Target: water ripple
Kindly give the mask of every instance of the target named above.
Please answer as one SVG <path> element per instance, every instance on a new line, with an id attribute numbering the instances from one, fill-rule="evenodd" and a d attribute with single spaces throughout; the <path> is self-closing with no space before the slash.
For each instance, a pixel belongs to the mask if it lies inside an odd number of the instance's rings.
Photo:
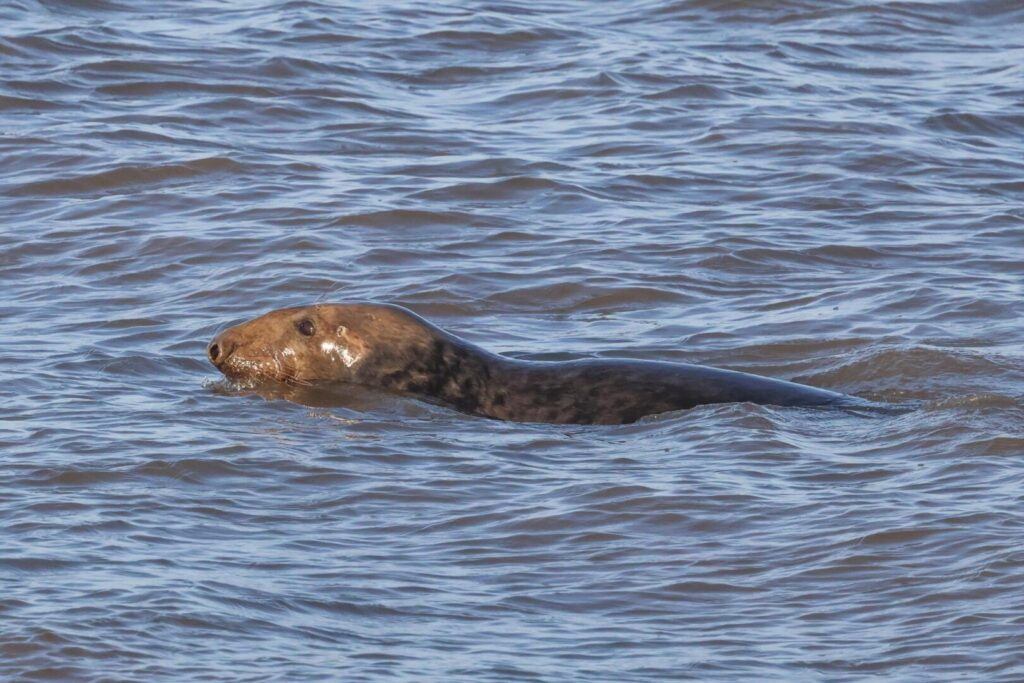
<path id="1" fill-rule="evenodd" d="M 947 2 L 654 0 L 625 4 L 564 1 L 467 3 L 173 2 L 143 7 L 110 0 L 12 1 L 0 6 L 0 277 L 4 384 L 0 389 L 0 587 L 0 678 L 15 680 L 337 680 L 562 681 L 962 679 L 1011 682 L 1024 678 L 1021 642 L 1024 355 L 1020 244 L 1024 169 L 1021 5 L 1016 1 Z M 631 425 L 591 427 L 499 423 L 360 389 L 310 407 L 225 386 L 205 361 L 206 342 L 221 328 L 267 309 L 319 300 L 395 301 L 494 351 L 537 360 L 621 357 L 703 363 L 787 378 L 900 405 L 900 410 L 835 411 L 724 404 L 650 417 Z"/>

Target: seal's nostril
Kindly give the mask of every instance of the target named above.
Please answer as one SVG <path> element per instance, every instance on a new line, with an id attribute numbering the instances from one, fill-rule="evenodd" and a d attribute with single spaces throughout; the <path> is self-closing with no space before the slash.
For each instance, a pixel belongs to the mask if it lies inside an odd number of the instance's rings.
<path id="1" fill-rule="evenodd" d="M 215 363 L 217 361 L 220 354 L 220 350 L 218 344 L 214 343 L 209 346 L 208 353 L 211 361 Z"/>

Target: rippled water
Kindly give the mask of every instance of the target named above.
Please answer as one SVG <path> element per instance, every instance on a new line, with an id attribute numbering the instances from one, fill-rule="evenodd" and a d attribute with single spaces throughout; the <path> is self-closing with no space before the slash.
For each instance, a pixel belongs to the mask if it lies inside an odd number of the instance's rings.
<path id="1" fill-rule="evenodd" d="M 1024 680 L 1024 7 L 1016 0 L 936 2 L 702 0 L 360 3 L 9 1 L 0 9 L 0 676 L 13 680 L 661 681 L 666 680 Z M 876 416 L 735 404 L 698 408 L 615 428 L 499 423 L 400 398 L 377 397 L 360 406 L 315 408 L 223 393 L 203 348 L 218 329 L 267 310 L 316 300 L 397 302 L 486 348 L 526 358 L 627 357 L 713 364 L 921 407 L 905 414 Z"/>

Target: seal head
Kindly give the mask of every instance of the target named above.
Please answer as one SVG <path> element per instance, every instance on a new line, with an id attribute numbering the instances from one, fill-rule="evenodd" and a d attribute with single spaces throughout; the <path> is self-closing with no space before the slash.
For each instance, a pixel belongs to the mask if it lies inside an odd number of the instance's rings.
<path id="1" fill-rule="evenodd" d="M 436 332 L 425 327 L 426 323 L 403 308 L 379 305 L 319 305 L 280 309 L 228 329 L 218 335 L 208 346 L 208 356 L 215 367 L 235 382 L 269 381 L 303 385 L 318 383 L 360 383 L 367 378 L 366 368 L 372 368 L 372 382 L 376 384 L 382 374 L 401 370 L 409 353 L 433 342 Z"/>
<path id="2" fill-rule="evenodd" d="M 337 389 L 351 385 L 394 393 L 413 395 L 467 412 L 491 416 L 483 403 L 495 400 L 488 393 L 494 373 L 512 361 L 480 349 L 436 327 L 406 309 L 390 305 L 352 304 L 322 304 L 274 311 L 221 332 L 207 347 L 210 361 L 231 380 L 249 388 L 272 381 L 294 386 Z"/>

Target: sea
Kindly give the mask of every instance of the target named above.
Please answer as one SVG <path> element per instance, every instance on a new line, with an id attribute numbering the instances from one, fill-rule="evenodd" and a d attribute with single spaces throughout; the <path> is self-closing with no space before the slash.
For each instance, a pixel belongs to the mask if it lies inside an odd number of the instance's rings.
<path id="1" fill-rule="evenodd" d="M 417 0 L 4 0 L 0 5 L 0 680 L 151 683 L 157 681 L 305 682 L 1024 681 L 1024 4 L 1018 0 Z M 206 344 L 225 327 L 283 306 L 354 301 L 399 304 L 485 349 L 524 359 L 628 358 L 696 363 L 791 380 L 902 407 L 883 413 L 726 403 L 648 417 L 628 426 L 503 423 L 398 395 L 311 406 L 232 389 L 206 359 Z"/>

